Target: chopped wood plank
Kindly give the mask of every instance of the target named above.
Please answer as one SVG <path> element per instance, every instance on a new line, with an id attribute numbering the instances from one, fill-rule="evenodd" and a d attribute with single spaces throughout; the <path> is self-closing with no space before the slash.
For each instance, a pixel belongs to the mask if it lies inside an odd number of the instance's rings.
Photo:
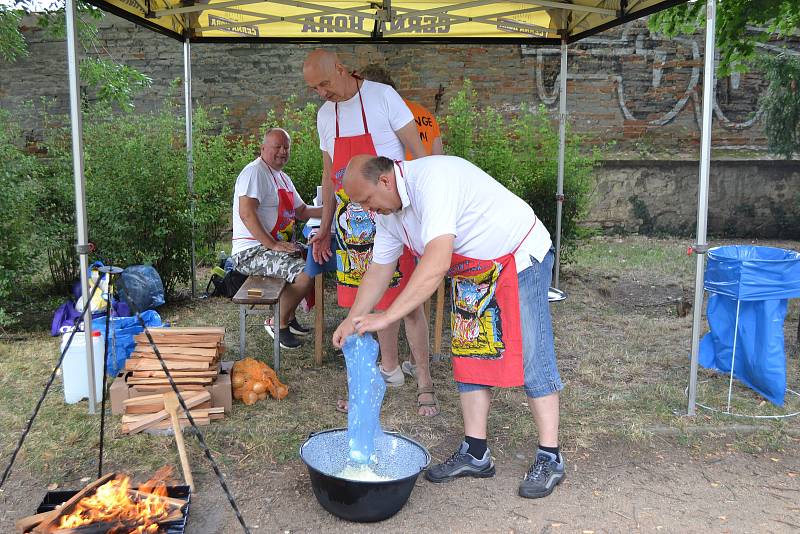
<path id="1" fill-rule="evenodd" d="M 215 363 L 218 361 L 218 356 L 200 356 L 181 354 L 161 353 L 161 359 L 179 361 L 193 361 Z M 154 353 L 145 353 L 133 352 L 130 357 L 132 359 L 137 359 L 158 360 L 158 356 Z"/>
<path id="2" fill-rule="evenodd" d="M 173 377 L 216 377 L 219 373 L 219 369 L 213 370 L 198 370 L 176 371 L 171 371 L 170 374 Z M 145 371 L 133 371 L 132 376 L 135 378 L 150 378 L 155 377 L 166 378 L 166 373 L 162 370 L 147 370 Z"/>
<path id="3" fill-rule="evenodd" d="M 149 404 L 154 402 L 163 404 L 163 396 L 160 394 L 148 394 L 150 395 L 145 395 L 133 397 L 123 400 L 123 406 L 140 405 L 145 404 Z"/>
<path id="4" fill-rule="evenodd" d="M 171 421 L 162 421 L 149 425 L 146 429 L 159 430 L 171 429 L 172 425 Z M 211 420 L 210 418 L 194 418 L 195 423 L 199 426 L 205 426 L 210 424 Z M 179 419 L 179 424 L 182 429 L 187 428 L 191 426 L 187 419 Z M 130 431 L 131 425 L 122 424 L 121 429 L 123 433 L 131 433 Z"/>
<path id="5" fill-rule="evenodd" d="M 157 347 L 162 343 L 166 345 L 180 345 L 207 348 L 215 348 L 221 341 L 219 337 L 203 336 L 172 336 L 168 338 L 153 338 Z M 133 339 L 139 344 L 143 344 L 150 345 L 149 341 L 144 334 L 137 334 Z"/>
<path id="6" fill-rule="evenodd" d="M 142 359 L 127 359 L 125 369 L 129 371 L 163 370 L 162 362 L 158 360 Z M 164 360 L 163 364 L 170 370 L 207 370 L 211 367 L 209 362 L 180 361 L 168 360 Z"/>
<path id="7" fill-rule="evenodd" d="M 152 327 L 147 330 L 153 334 L 170 334 L 174 333 L 189 334 L 216 334 L 225 335 L 225 327 Z"/>
<path id="8" fill-rule="evenodd" d="M 111 472 L 103 476 L 89 484 L 79 491 L 71 498 L 67 501 L 58 509 L 56 514 L 44 519 L 40 524 L 33 529 L 33 532 L 39 534 L 46 534 L 57 527 L 57 523 L 62 515 L 68 515 L 72 513 L 77 503 L 84 497 L 93 493 L 96 489 L 115 477 L 116 473 Z"/>
<path id="9" fill-rule="evenodd" d="M 149 385 L 138 385 L 132 386 L 137 392 L 158 393 L 164 393 L 162 392 L 172 391 L 171 386 Z M 178 384 L 178 390 L 182 392 L 197 391 L 204 390 L 207 386 L 192 384 Z"/>
<path id="10" fill-rule="evenodd" d="M 209 377 L 177 377 L 172 379 L 175 384 L 211 384 L 214 380 Z M 147 384 L 170 385 L 170 382 L 165 378 L 155 378 L 128 378 L 128 384 L 133 385 Z"/>
<path id="11" fill-rule="evenodd" d="M 161 354 L 182 354 L 202 356 L 216 356 L 219 350 L 218 347 L 210 348 L 198 347 L 183 345 L 169 345 L 161 343 L 157 343 L 156 346 Z M 155 352 L 152 346 L 149 344 L 137 344 L 134 350 L 135 352 L 154 353 Z"/>
<path id="12" fill-rule="evenodd" d="M 188 501 L 181 499 L 173 498 L 165 496 L 156 496 L 166 502 L 172 507 L 175 508 L 180 509 L 187 504 Z M 154 496 L 154 494 L 140 491 L 136 489 L 129 489 L 128 494 L 138 500 L 144 500 L 150 497 Z"/>
<path id="13" fill-rule="evenodd" d="M 212 413 L 216 415 L 220 414 L 219 410 L 212 408 L 206 409 L 191 409 L 190 411 L 193 418 L 208 418 Z M 131 425 L 142 421 L 149 416 L 146 414 L 131 414 L 121 416 L 121 423 Z M 188 419 L 182 409 L 178 419 Z"/>
<path id="14" fill-rule="evenodd" d="M 136 405 L 130 406 L 124 406 L 124 415 L 137 415 L 154 413 L 160 410 L 164 409 L 163 400 L 161 404 Z M 207 401 L 197 406 L 198 409 L 211 408 L 211 402 Z M 158 394 L 159 398 L 163 396 L 163 394 Z"/>
<path id="15" fill-rule="evenodd" d="M 19 519 L 15 524 L 15 528 L 19 534 L 27 533 L 42 522 L 50 518 L 50 516 L 59 515 L 58 508 L 50 511 L 37 514 Z"/>
<path id="16" fill-rule="evenodd" d="M 160 411 L 148 417 L 134 425 L 130 425 L 129 428 L 128 433 L 136 433 L 148 427 L 149 425 L 166 419 L 169 415 L 166 410 L 160 410 Z M 184 399 L 186 406 L 191 409 L 201 403 L 210 400 L 211 397 L 209 392 L 204 391 L 198 393 L 185 396 Z"/>

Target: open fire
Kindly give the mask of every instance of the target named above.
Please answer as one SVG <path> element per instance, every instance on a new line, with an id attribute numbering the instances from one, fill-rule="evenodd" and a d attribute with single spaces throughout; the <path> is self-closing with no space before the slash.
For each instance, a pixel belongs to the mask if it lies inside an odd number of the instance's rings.
<path id="1" fill-rule="evenodd" d="M 170 504 L 162 497 L 166 497 L 166 486 L 162 483 L 155 487 L 151 493 L 141 489 L 135 493 L 130 490 L 130 478 L 125 476 L 120 479 L 110 481 L 98 488 L 94 495 L 84 498 L 77 503 L 75 511 L 71 514 L 60 518 L 59 529 L 73 528 L 92 523 L 118 523 L 122 525 L 137 525 L 134 529 L 122 528 L 127 532 L 133 534 L 155 533 L 159 531 L 158 522 L 167 519 L 170 513 Z M 110 532 L 122 532 L 117 528 L 113 528 Z"/>
<path id="2" fill-rule="evenodd" d="M 173 495 L 176 488 L 167 486 L 165 481 L 171 474 L 171 468 L 160 469 L 153 478 L 137 488 L 132 488 L 130 478 L 121 474 L 109 474 L 83 488 L 61 504 L 48 511 L 20 520 L 17 525 L 19 533 L 32 532 L 36 534 L 82 534 L 97 533 L 120 534 L 151 534 L 175 531 L 175 522 L 180 523 L 179 532 L 183 528 L 185 508 L 188 503 L 188 494 L 176 499 Z"/>

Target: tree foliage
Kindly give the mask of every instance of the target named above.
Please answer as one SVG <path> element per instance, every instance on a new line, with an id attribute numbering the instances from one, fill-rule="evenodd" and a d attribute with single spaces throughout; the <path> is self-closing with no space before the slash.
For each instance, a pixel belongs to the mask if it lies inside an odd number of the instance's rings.
<path id="1" fill-rule="evenodd" d="M 24 15 L 36 15 L 38 26 L 54 39 L 64 39 L 66 35 L 65 0 L 55 0 L 45 8 L 40 8 L 31 0 L 12 0 L 11 5 L 0 4 L 0 57 L 9 63 L 28 55 L 28 45 L 20 28 Z M 151 85 L 151 78 L 130 67 L 102 57 L 83 57 L 80 64 L 81 79 L 85 86 L 95 91 L 95 98 L 101 102 L 118 105 L 122 110 L 129 110 L 133 108 L 132 100 L 136 93 Z M 88 4 L 79 1 L 76 5 L 77 15 L 76 24 L 79 40 L 85 49 L 103 50 L 97 40 L 97 22 L 102 16 L 102 11 Z"/>
<path id="2" fill-rule="evenodd" d="M 470 81 L 466 80 L 463 88 L 449 103 L 446 115 L 442 118 L 445 153 L 462 157 L 473 162 L 530 205 L 551 233 L 555 242 L 559 136 L 544 106 L 532 109 L 523 106 L 517 117 L 507 122 L 498 110 L 489 107 L 480 109 L 477 102 L 477 94 Z M 580 137 L 569 132 L 566 142 L 564 184 L 565 201 L 562 216 L 562 252 L 569 254 L 581 232 L 579 224 L 587 209 L 594 184 L 592 174 L 601 157 L 599 149 L 587 151 Z"/>
<path id="3" fill-rule="evenodd" d="M 760 63 L 769 85 L 760 103 L 765 116 L 765 132 L 770 152 L 791 159 L 794 153 L 800 154 L 800 58 L 783 54 L 775 56 L 764 56 Z"/>
<path id="4" fill-rule="evenodd" d="M 771 39 L 791 36 L 796 34 L 800 25 L 800 0 L 726 0 L 717 2 L 716 33 L 716 46 L 720 56 L 718 71 L 722 77 L 736 71 L 744 72 L 752 65 L 757 55 L 757 45 Z M 692 34 L 705 27 L 706 11 L 706 0 L 697 0 L 693 2 L 683 3 L 650 16 L 648 23 L 650 30 L 671 37 L 681 34 Z"/>

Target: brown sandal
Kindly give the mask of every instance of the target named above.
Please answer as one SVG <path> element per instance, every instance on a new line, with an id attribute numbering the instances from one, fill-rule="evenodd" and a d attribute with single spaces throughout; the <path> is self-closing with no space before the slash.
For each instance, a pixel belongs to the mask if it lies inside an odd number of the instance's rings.
<path id="1" fill-rule="evenodd" d="M 417 402 L 418 408 L 427 407 L 432 407 L 436 409 L 436 413 L 430 416 L 425 417 L 434 417 L 440 414 L 440 410 L 438 400 L 433 385 L 430 386 L 419 386 L 417 389 Z M 431 394 L 433 397 L 433 401 L 420 401 L 420 395 Z"/>

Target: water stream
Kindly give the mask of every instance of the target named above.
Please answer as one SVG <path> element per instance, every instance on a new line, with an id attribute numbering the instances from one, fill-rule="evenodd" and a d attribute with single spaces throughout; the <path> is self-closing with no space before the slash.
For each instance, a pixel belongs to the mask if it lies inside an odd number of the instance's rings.
<path id="1" fill-rule="evenodd" d="M 340 476 L 353 479 L 357 473 L 360 479 L 364 479 L 363 469 L 359 470 L 358 466 L 369 466 L 377 464 L 375 450 L 375 440 L 382 432 L 379 417 L 386 386 L 377 366 L 378 342 L 369 334 L 360 336 L 352 335 L 346 339 L 343 348 L 348 376 L 349 407 L 348 416 L 349 464 Z"/>

